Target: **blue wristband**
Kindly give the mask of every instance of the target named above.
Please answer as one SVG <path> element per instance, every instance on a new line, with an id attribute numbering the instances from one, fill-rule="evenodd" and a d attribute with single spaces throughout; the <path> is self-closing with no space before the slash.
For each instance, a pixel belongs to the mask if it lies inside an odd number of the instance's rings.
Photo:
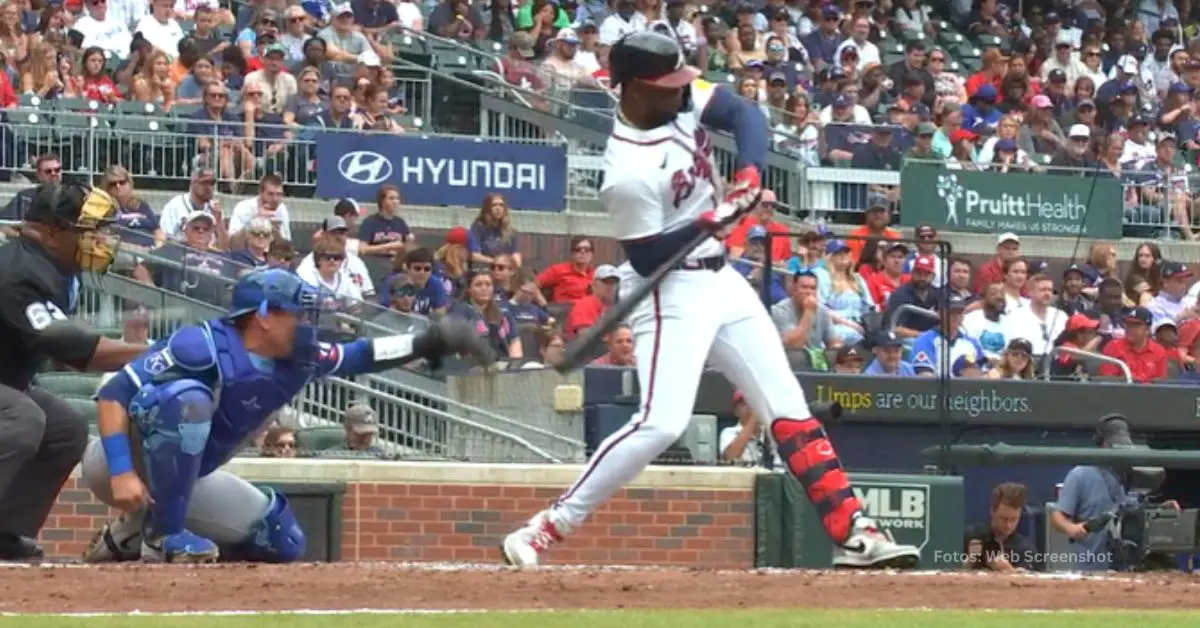
<path id="1" fill-rule="evenodd" d="M 126 434 L 121 433 L 103 437 L 101 440 L 111 477 L 130 472 L 134 470 L 129 439 Z"/>

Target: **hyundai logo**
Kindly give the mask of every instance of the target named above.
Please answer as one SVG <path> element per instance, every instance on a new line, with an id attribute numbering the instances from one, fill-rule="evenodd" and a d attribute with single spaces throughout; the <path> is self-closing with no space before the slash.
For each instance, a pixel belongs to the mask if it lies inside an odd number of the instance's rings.
<path id="1" fill-rule="evenodd" d="M 385 157 L 377 153 L 368 151 L 353 151 L 342 156 L 338 162 L 338 168 L 341 174 L 347 181 L 365 185 L 377 184 L 387 180 L 391 177 L 393 170 L 392 163 Z"/>

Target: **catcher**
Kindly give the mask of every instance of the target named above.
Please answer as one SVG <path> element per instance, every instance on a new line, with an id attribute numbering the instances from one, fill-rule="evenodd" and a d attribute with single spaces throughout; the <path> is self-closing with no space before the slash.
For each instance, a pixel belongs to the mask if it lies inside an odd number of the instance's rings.
<path id="1" fill-rule="evenodd" d="M 320 293 L 289 270 L 271 269 L 249 273 L 234 286 L 231 311 L 224 318 L 182 328 L 123 367 L 97 392 L 99 440 L 91 442 L 82 459 L 83 480 L 98 500 L 125 512 L 96 533 L 84 557 L 89 562 L 141 559 L 150 562 L 204 563 L 224 559 L 290 563 L 305 554 L 305 538 L 284 495 L 256 487 L 220 468 L 261 428 L 269 415 L 291 401 L 310 381 L 328 375 L 351 375 L 386 370 L 421 357 L 435 362 L 448 354 L 466 354 L 488 365 L 495 358 L 468 325 L 445 322 L 417 335 L 405 334 L 333 344 L 317 341 Z"/>

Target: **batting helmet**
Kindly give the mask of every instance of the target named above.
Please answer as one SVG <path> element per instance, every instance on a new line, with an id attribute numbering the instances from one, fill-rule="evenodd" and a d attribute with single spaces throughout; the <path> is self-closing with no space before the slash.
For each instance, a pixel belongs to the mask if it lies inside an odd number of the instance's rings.
<path id="1" fill-rule="evenodd" d="M 630 81 L 635 81 L 661 88 L 676 89 L 688 86 L 700 75 L 700 69 L 687 65 L 682 49 L 674 38 L 650 30 L 628 34 L 619 40 L 611 49 L 609 58 L 611 83 L 615 85 L 622 85 Z"/>

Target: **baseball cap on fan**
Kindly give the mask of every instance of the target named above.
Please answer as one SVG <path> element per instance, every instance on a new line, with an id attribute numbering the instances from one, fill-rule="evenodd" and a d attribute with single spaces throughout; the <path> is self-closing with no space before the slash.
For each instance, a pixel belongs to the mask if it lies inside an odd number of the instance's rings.
<path id="1" fill-rule="evenodd" d="M 344 414 L 344 420 L 347 427 L 350 431 L 358 434 L 375 433 L 379 433 L 379 426 L 377 417 L 373 409 L 364 404 L 358 404 L 348 407 Z"/>
<path id="2" fill-rule="evenodd" d="M 595 280 L 605 281 L 613 279 L 619 279 L 620 275 L 616 267 L 608 264 L 603 264 L 596 267 L 594 275 Z"/>
<path id="3" fill-rule="evenodd" d="M 213 216 L 206 212 L 201 210 L 197 210 L 189 213 L 186 217 L 184 223 L 185 226 L 189 225 L 194 222 L 201 220 L 207 221 L 211 225 L 215 224 Z"/>

